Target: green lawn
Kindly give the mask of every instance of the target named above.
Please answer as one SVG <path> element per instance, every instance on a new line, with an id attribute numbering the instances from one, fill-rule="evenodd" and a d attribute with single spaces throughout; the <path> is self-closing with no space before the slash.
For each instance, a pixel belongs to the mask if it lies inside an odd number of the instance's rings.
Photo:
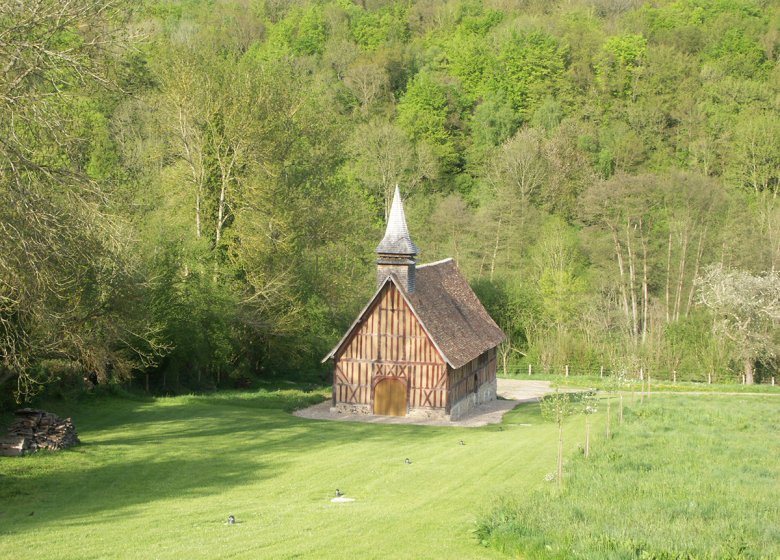
<path id="1" fill-rule="evenodd" d="M 570 463 L 563 493 L 549 487 L 507 499 L 481 520 L 479 535 L 495 548 L 530 559 L 590 560 L 594 558 L 680 560 L 703 559 L 779 559 L 780 553 L 780 396 L 654 395 L 642 404 L 626 398 L 625 422 L 608 442 L 602 441 L 588 460 L 576 455 Z"/>
<path id="2" fill-rule="evenodd" d="M 313 421 L 295 418 L 287 410 L 312 398 L 297 391 L 261 392 L 137 401 L 103 397 L 76 405 L 49 405 L 50 411 L 73 417 L 84 445 L 59 453 L 41 453 L 25 458 L 0 458 L 0 558 L 369 558 L 462 559 L 503 557 L 496 551 L 479 545 L 474 535 L 475 521 L 504 493 L 522 494 L 542 485 L 545 474 L 555 469 L 555 426 L 541 421 L 538 405 L 525 405 L 506 416 L 502 431 L 496 426 L 472 429 Z M 582 439 L 582 418 L 569 421 L 568 451 Z M 329 501 L 337 487 L 356 502 L 336 505 Z M 224 524 L 230 513 L 240 522 L 232 527 Z"/>
<path id="3" fill-rule="evenodd" d="M 671 380 L 650 378 L 650 392 L 708 393 L 773 394 L 780 395 L 780 385 L 771 385 L 770 381 L 761 384 L 745 385 L 735 382 L 730 383 L 724 382 L 710 384 L 702 382 L 682 381 L 672 382 Z M 647 385 L 633 379 L 627 381 L 621 385 L 616 383 L 614 378 L 607 375 L 603 377 L 596 375 L 572 375 L 568 376 L 545 374 L 535 374 L 531 376 L 521 373 L 516 375 L 502 376 L 508 379 L 529 380 L 534 381 L 543 380 L 550 381 L 553 386 L 557 385 L 575 388 L 584 387 L 602 390 L 615 390 L 640 392 L 647 389 Z"/>

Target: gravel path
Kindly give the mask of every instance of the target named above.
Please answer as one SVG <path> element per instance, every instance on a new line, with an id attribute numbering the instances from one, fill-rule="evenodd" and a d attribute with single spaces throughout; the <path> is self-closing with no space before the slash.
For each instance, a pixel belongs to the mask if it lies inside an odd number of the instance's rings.
<path id="1" fill-rule="evenodd" d="M 345 421 L 391 424 L 407 424 L 437 426 L 476 427 L 500 423 L 505 413 L 522 403 L 538 401 L 541 396 L 552 391 L 549 381 L 537 381 L 498 379 L 497 384 L 498 399 L 484 404 L 474 409 L 470 415 L 457 421 L 426 420 L 414 418 L 387 416 L 372 416 L 331 412 L 331 400 L 307 408 L 295 411 L 293 415 L 309 419 Z"/>

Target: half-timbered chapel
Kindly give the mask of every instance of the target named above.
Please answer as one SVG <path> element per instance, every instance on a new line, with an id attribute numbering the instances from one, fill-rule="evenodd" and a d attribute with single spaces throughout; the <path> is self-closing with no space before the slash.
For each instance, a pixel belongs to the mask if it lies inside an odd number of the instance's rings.
<path id="1" fill-rule="evenodd" d="M 323 360 L 334 359 L 332 406 L 337 412 L 449 419 L 455 420 L 464 416 L 475 406 L 496 398 L 496 348 L 506 337 L 489 315 L 451 258 L 418 266 L 415 261 L 419 250 L 410 237 L 400 194 L 396 189 L 384 237 L 377 247 L 377 290 L 344 336 Z"/>

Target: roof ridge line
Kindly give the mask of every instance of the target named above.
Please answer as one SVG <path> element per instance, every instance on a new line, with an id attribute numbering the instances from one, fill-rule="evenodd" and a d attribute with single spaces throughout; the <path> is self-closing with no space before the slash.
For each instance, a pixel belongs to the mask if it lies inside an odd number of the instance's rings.
<path id="1" fill-rule="evenodd" d="M 449 257 L 438 261 L 422 264 L 416 266 L 417 269 L 443 264 L 449 261 L 454 261 L 453 257 Z"/>

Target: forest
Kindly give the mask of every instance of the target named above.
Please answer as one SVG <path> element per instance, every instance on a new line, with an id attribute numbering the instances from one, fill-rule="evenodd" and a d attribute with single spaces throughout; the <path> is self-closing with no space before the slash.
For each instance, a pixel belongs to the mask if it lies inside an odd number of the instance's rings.
<path id="1" fill-rule="evenodd" d="M 27 400 L 47 387 L 69 392 L 91 384 L 124 386 L 158 394 L 248 386 L 258 379 L 291 378 L 329 383 L 329 365 L 319 363 L 375 289 L 375 254 L 393 189 L 399 184 L 421 263 L 452 256 L 508 337 L 499 357 L 506 372 L 527 366 L 632 375 L 641 368 L 657 377 L 765 382 L 778 371 L 780 333 L 780 6 L 771 0 L 144 0 L 0 1 L 0 401 Z"/>

